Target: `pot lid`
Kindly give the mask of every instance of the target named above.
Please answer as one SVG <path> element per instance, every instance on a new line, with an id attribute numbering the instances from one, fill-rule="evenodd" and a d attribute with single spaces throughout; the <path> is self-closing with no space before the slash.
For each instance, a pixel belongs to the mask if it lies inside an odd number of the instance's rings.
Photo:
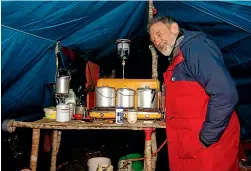
<path id="1" fill-rule="evenodd" d="M 136 90 L 156 90 L 154 89 L 153 89 L 147 86 L 139 88 Z"/>
<path id="2" fill-rule="evenodd" d="M 124 90 L 135 91 L 133 89 L 124 87 L 125 88 L 118 88 L 118 92 L 120 90 Z"/>
<path id="3" fill-rule="evenodd" d="M 102 85 L 104 86 L 95 87 L 98 88 L 107 88 L 116 89 L 114 87 L 110 87 L 106 85 Z"/>

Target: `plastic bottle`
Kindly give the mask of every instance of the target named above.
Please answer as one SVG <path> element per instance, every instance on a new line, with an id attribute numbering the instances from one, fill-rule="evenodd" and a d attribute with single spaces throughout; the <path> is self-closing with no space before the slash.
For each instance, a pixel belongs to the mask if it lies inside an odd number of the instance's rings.
<path id="1" fill-rule="evenodd" d="M 74 89 L 69 89 L 69 94 L 65 101 L 65 103 L 69 105 L 69 108 L 70 118 L 73 118 L 74 113 L 75 115 L 76 103 L 76 96 L 73 90 Z"/>
<path id="2" fill-rule="evenodd" d="M 61 103 L 57 105 L 56 108 L 56 121 L 59 122 L 68 122 L 70 119 L 69 106 L 70 105 Z"/>
<path id="3" fill-rule="evenodd" d="M 74 89 L 69 89 L 69 94 L 65 101 L 67 103 L 65 104 L 72 103 L 76 105 L 76 96 L 73 90 Z"/>
<path id="4" fill-rule="evenodd" d="M 124 116 L 123 109 L 122 107 L 118 107 L 116 110 L 116 121 L 114 121 L 118 124 L 123 124 L 124 120 Z"/>

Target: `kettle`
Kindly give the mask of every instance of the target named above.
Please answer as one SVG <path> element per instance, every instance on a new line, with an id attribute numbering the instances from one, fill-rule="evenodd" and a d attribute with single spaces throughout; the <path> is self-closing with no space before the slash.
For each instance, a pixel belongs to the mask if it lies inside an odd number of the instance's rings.
<path id="1" fill-rule="evenodd" d="M 57 71 L 56 86 L 56 94 L 68 94 L 70 81 L 71 80 L 71 76 L 69 71 L 64 69 L 60 69 Z M 64 71 L 62 70 L 67 71 L 68 75 L 64 76 L 60 76 L 59 73 L 59 71 Z"/>

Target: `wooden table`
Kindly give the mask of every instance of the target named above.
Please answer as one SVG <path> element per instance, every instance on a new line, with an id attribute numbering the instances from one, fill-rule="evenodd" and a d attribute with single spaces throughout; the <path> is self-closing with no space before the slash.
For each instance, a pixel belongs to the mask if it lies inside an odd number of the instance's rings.
<path id="1" fill-rule="evenodd" d="M 53 135 L 52 150 L 50 171 L 56 171 L 56 167 L 57 155 L 60 145 L 61 137 L 61 130 L 89 130 L 93 129 L 112 130 L 141 130 L 145 131 L 145 158 L 144 171 L 154 171 L 156 167 L 157 155 L 153 156 L 151 154 L 157 150 L 156 135 L 155 128 L 166 128 L 164 121 L 153 121 L 153 123 L 145 123 L 141 120 L 138 120 L 137 123 L 133 124 L 126 123 L 122 124 L 109 123 L 105 120 L 101 121 L 87 122 L 75 120 L 72 120 L 68 122 L 60 123 L 50 119 L 43 119 L 33 122 L 22 122 L 18 121 L 10 120 L 8 124 L 9 130 L 15 130 L 16 127 L 33 128 L 32 139 L 32 147 L 30 159 L 30 167 L 32 171 L 36 171 L 37 167 L 38 152 L 39 148 L 40 134 L 40 129 L 53 129 Z"/>

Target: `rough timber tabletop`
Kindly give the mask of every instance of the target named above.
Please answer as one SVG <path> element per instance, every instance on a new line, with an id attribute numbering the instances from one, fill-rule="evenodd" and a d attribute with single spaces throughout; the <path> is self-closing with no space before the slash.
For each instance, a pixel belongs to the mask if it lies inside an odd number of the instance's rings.
<path id="1" fill-rule="evenodd" d="M 86 122 L 78 120 L 72 120 L 68 122 L 61 123 L 51 119 L 47 119 L 45 118 L 40 120 L 32 122 L 26 122 L 12 121 L 9 126 L 16 127 L 34 128 L 41 129 L 54 129 L 75 130 L 96 129 L 111 129 L 116 130 L 114 129 L 134 130 L 142 130 L 142 128 L 164 128 L 166 127 L 164 122 L 162 121 L 158 121 L 152 120 L 153 123 L 149 123 L 145 124 L 143 120 L 139 120 L 134 124 L 130 124 L 126 122 L 122 124 L 111 123 L 110 124 L 108 120 L 97 120 L 93 122 Z"/>

